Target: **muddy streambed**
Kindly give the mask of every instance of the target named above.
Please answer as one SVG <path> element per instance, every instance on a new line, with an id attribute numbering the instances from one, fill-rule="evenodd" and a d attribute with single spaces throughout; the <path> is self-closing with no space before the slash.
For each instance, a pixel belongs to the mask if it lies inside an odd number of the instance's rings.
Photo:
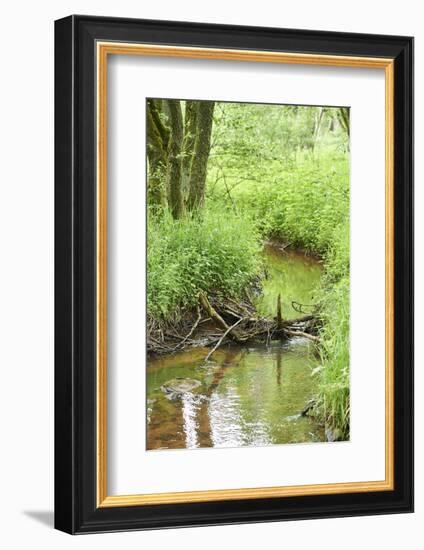
<path id="1" fill-rule="evenodd" d="M 275 341 L 267 346 L 263 344 L 243 346 L 233 344 L 223 346 L 216 351 L 210 361 L 204 362 L 210 348 L 197 348 L 149 359 L 147 370 L 147 449 L 166 449 L 212 447 L 231 447 L 325 441 L 324 429 L 310 418 L 301 416 L 300 412 L 316 391 L 316 379 L 310 375 L 318 363 L 313 344 L 309 339 L 297 337 L 285 343 Z M 267 269 L 267 278 L 264 282 L 264 293 L 258 301 L 258 309 L 262 315 L 275 316 L 277 296 L 281 293 L 283 318 L 292 318 L 300 316 L 292 307 L 292 302 L 312 305 L 322 270 L 318 261 L 301 253 L 283 250 L 278 246 L 268 243 L 263 250 Z"/>

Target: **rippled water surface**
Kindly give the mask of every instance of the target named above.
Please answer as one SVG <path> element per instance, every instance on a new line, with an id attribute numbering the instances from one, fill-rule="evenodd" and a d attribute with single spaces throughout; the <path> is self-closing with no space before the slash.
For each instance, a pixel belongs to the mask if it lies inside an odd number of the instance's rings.
<path id="1" fill-rule="evenodd" d="M 324 430 L 312 420 L 299 414 L 305 404 L 315 393 L 315 381 L 310 372 L 319 364 L 310 341 L 302 338 L 295 338 L 288 345 L 275 342 L 268 346 L 262 345 L 243 347 L 233 345 L 220 347 L 206 365 L 204 360 L 210 349 L 198 348 L 149 360 L 147 371 L 147 449 L 166 449 L 212 447 L 231 447 L 324 441 Z M 313 293 L 319 281 L 321 269 L 317 262 L 296 253 L 284 253 L 274 247 L 266 247 L 265 251 L 268 268 L 268 276 L 263 297 L 259 306 L 264 315 L 274 312 L 278 292 L 283 296 L 283 317 L 293 317 L 290 300 L 308 303 L 313 300 Z M 177 392 L 165 392 L 166 384 L 178 383 L 183 380 L 199 382 L 191 391 Z"/>

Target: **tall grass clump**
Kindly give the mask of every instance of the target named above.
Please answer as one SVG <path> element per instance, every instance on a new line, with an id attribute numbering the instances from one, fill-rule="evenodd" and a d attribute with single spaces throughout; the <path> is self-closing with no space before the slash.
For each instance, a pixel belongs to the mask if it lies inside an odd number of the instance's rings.
<path id="1" fill-rule="evenodd" d="M 233 297 L 238 297 L 242 291 L 259 274 L 261 266 L 260 249 L 260 237 L 255 224 L 248 216 L 241 218 L 223 209 L 205 208 L 201 216 L 187 216 L 178 220 L 173 219 L 166 211 L 159 216 L 149 213 L 147 245 L 147 293 L 148 315 L 159 320 L 177 319 L 186 310 L 194 307 L 198 300 L 198 292 L 203 291 L 209 294 L 221 293 Z"/>
<path id="2" fill-rule="evenodd" d="M 322 359 L 322 369 L 320 373 L 320 378 L 318 400 L 318 409 L 321 417 L 332 431 L 334 438 L 345 440 L 349 438 L 350 405 L 349 352 L 350 287 L 349 274 L 349 226 L 347 222 L 335 228 L 332 247 L 328 250 L 321 294 L 323 328 L 321 332 L 321 340 L 320 351 Z"/>

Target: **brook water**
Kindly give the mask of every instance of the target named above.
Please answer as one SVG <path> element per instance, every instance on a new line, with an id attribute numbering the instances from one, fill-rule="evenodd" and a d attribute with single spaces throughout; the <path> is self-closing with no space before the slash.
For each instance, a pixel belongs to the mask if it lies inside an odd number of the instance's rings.
<path id="1" fill-rule="evenodd" d="M 316 380 L 310 374 L 318 364 L 311 342 L 303 338 L 294 338 L 288 343 L 273 342 L 269 345 L 246 346 L 226 345 L 218 349 L 206 364 L 204 360 L 210 348 L 198 348 L 149 360 L 147 370 L 147 449 L 165 449 L 211 447 L 231 447 L 324 441 L 324 429 L 309 418 L 299 414 L 316 390 Z M 258 302 L 258 308 L 263 315 L 275 316 L 277 297 L 281 293 L 284 319 L 302 316 L 291 307 L 292 301 L 311 305 L 321 276 L 321 267 L 317 260 L 298 252 L 284 251 L 277 245 L 267 244 L 264 250 L 267 272 L 263 295 Z M 181 392 L 179 385 L 187 380 L 188 392 L 185 386 Z"/>

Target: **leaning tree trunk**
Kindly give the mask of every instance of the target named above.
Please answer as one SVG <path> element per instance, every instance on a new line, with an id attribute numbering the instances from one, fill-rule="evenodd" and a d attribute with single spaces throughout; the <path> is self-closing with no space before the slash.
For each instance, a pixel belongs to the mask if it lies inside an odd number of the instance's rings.
<path id="1" fill-rule="evenodd" d="M 345 107 L 341 107 L 338 112 L 339 112 L 339 118 L 342 126 L 346 132 L 346 133 L 349 138 L 350 134 L 350 123 L 349 108 Z"/>
<path id="2" fill-rule="evenodd" d="M 347 148 L 348 152 L 350 149 L 350 115 L 349 108 L 346 107 L 342 107 L 338 109 L 338 114 L 340 123 L 342 127 L 346 133 L 347 139 Z"/>
<path id="3" fill-rule="evenodd" d="M 182 152 L 184 131 L 183 126 L 183 121 L 180 100 L 166 100 L 165 103 L 169 120 L 170 132 L 168 146 L 168 156 L 166 182 L 167 187 L 168 205 L 173 217 L 177 219 L 183 216 L 184 209 L 182 182 Z"/>
<path id="4" fill-rule="evenodd" d="M 160 117 L 161 109 L 161 105 L 150 98 L 147 102 L 147 145 L 148 169 L 148 179 L 147 183 L 148 195 L 148 204 L 154 207 L 164 206 L 166 201 L 164 184 L 167 161 L 167 146 L 169 134 Z"/>
<path id="5" fill-rule="evenodd" d="M 213 119 L 214 102 L 206 101 L 201 101 L 198 106 L 196 126 L 197 128 L 189 181 L 189 192 L 187 204 L 190 210 L 195 210 L 203 206 L 204 202 L 206 181 L 207 166 L 210 150 Z"/>

